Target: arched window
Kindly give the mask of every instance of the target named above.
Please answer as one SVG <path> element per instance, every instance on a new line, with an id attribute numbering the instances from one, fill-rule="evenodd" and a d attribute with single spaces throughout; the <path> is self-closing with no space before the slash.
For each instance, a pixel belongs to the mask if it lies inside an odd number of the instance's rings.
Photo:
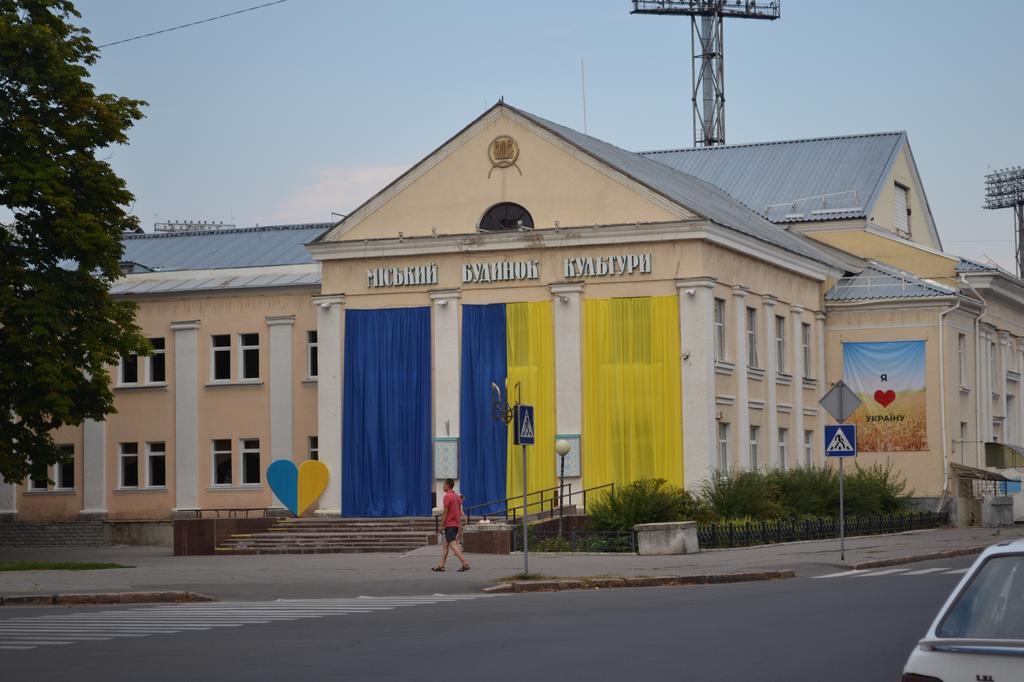
<path id="1" fill-rule="evenodd" d="M 514 231 L 520 229 L 532 229 L 534 225 L 532 217 L 528 211 L 520 205 L 509 202 L 504 202 L 495 205 L 486 211 L 480 222 L 479 228 L 480 232 L 491 232 Z"/>

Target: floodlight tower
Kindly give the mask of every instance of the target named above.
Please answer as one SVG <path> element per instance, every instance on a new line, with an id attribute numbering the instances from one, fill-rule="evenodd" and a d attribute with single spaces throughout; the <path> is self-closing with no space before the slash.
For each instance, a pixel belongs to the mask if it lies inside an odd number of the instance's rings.
<path id="1" fill-rule="evenodd" d="M 1024 278 L 1024 167 L 1019 166 L 996 171 L 986 176 L 985 181 L 985 188 L 986 192 L 984 208 L 991 209 L 1012 208 L 1014 212 L 1014 234 L 1016 273 L 1018 277 Z"/>
<path id="2" fill-rule="evenodd" d="M 694 146 L 709 146 L 725 144 L 724 104 L 724 60 L 723 19 L 728 17 L 773 20 L 780 18 L 780 0 L 758 2 L 754 0 L 647 0 L 633 0 L 633 14 L 680 15 L 691 17 L 692 93 Z"/>

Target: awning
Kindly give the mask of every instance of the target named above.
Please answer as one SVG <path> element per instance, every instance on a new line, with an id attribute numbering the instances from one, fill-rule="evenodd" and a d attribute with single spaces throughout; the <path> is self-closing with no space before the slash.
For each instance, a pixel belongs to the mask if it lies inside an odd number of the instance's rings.
<path id="1" fill-rule="evenodd" d="M 1019 479 L 1011 479 L 999 473 L 955 463 L 951 463 L 950 466 L 956 476 L 961 479 L 966 479 L 1001 482 L 1018 482 Z"/>
<path id="2" fill-rule="evenodd" d="M 985 466 L 1000 469 L 1024 468 L 1024 446 L 1010 444 L 999 442 L 985 442 Z"/>

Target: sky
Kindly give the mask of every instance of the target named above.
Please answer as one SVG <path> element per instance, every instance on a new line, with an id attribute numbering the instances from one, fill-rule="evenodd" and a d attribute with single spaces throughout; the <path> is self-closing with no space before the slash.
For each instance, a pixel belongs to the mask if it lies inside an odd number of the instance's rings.
<path id="1" fill-rule="evenodd" d="M 508 103 L 570 127 L 584 129 L 581 61 L 585 69 L 587 133 L 634 151 L 692 146 L 689 20 L 685 18 L 630 15 L 631 0 L 386 0 L 289 0 L 284 3 L 210 23 L 105 48 L 91 75 L 99 91 L 147 100 L 146 117 L 131 130 L 129 144 L 104 152 L 137 198 L 131 209 L 149 232 L 157 220 L 214 220 L 243 226 L 327 221 L 354 208 L 503 97 Z M 983 177 L 989 170 L 1024 164 L 1024 86 L 1019 48 L 1024 2 L 999 0 L 970 5 L 956 0 L 783 0 L 779 21 L 728 20 L 725 26 L 726 140 L 741 143 L 906 129 L 945 250 L 1013 269 L 1012 211 L 983 211 Z M 261 4 L 258 0 L 79 0 L 76 4 L 97 45 Z"/>

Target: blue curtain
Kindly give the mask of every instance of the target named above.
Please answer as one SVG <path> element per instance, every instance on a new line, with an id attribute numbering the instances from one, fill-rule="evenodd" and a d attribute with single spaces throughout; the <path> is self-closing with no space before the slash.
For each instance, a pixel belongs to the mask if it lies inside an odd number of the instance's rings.
<path id="1" fill-rule="evenodd" d="M 493 417 L 491 382 L 497 384 L 504 394 L 507 369 L 506 309 L 504 304 L 487 305 L 465 305 L 462 310 L 462 337 L 460 427 L 460 492 L 464 495 L 467 506 L 505 498 L 506 494 L 507 436 L 506 425 Z M 504 510 L 500 505 L 490 509 L 476 511 L 488 513 Z"/>
<path id="2" fill-rule="evenodd" d="M 342 473 L 342 513 L 346 516 L 428 516 L 431 510 L 431 327 L 430 308 L 346 310 Z"/>

